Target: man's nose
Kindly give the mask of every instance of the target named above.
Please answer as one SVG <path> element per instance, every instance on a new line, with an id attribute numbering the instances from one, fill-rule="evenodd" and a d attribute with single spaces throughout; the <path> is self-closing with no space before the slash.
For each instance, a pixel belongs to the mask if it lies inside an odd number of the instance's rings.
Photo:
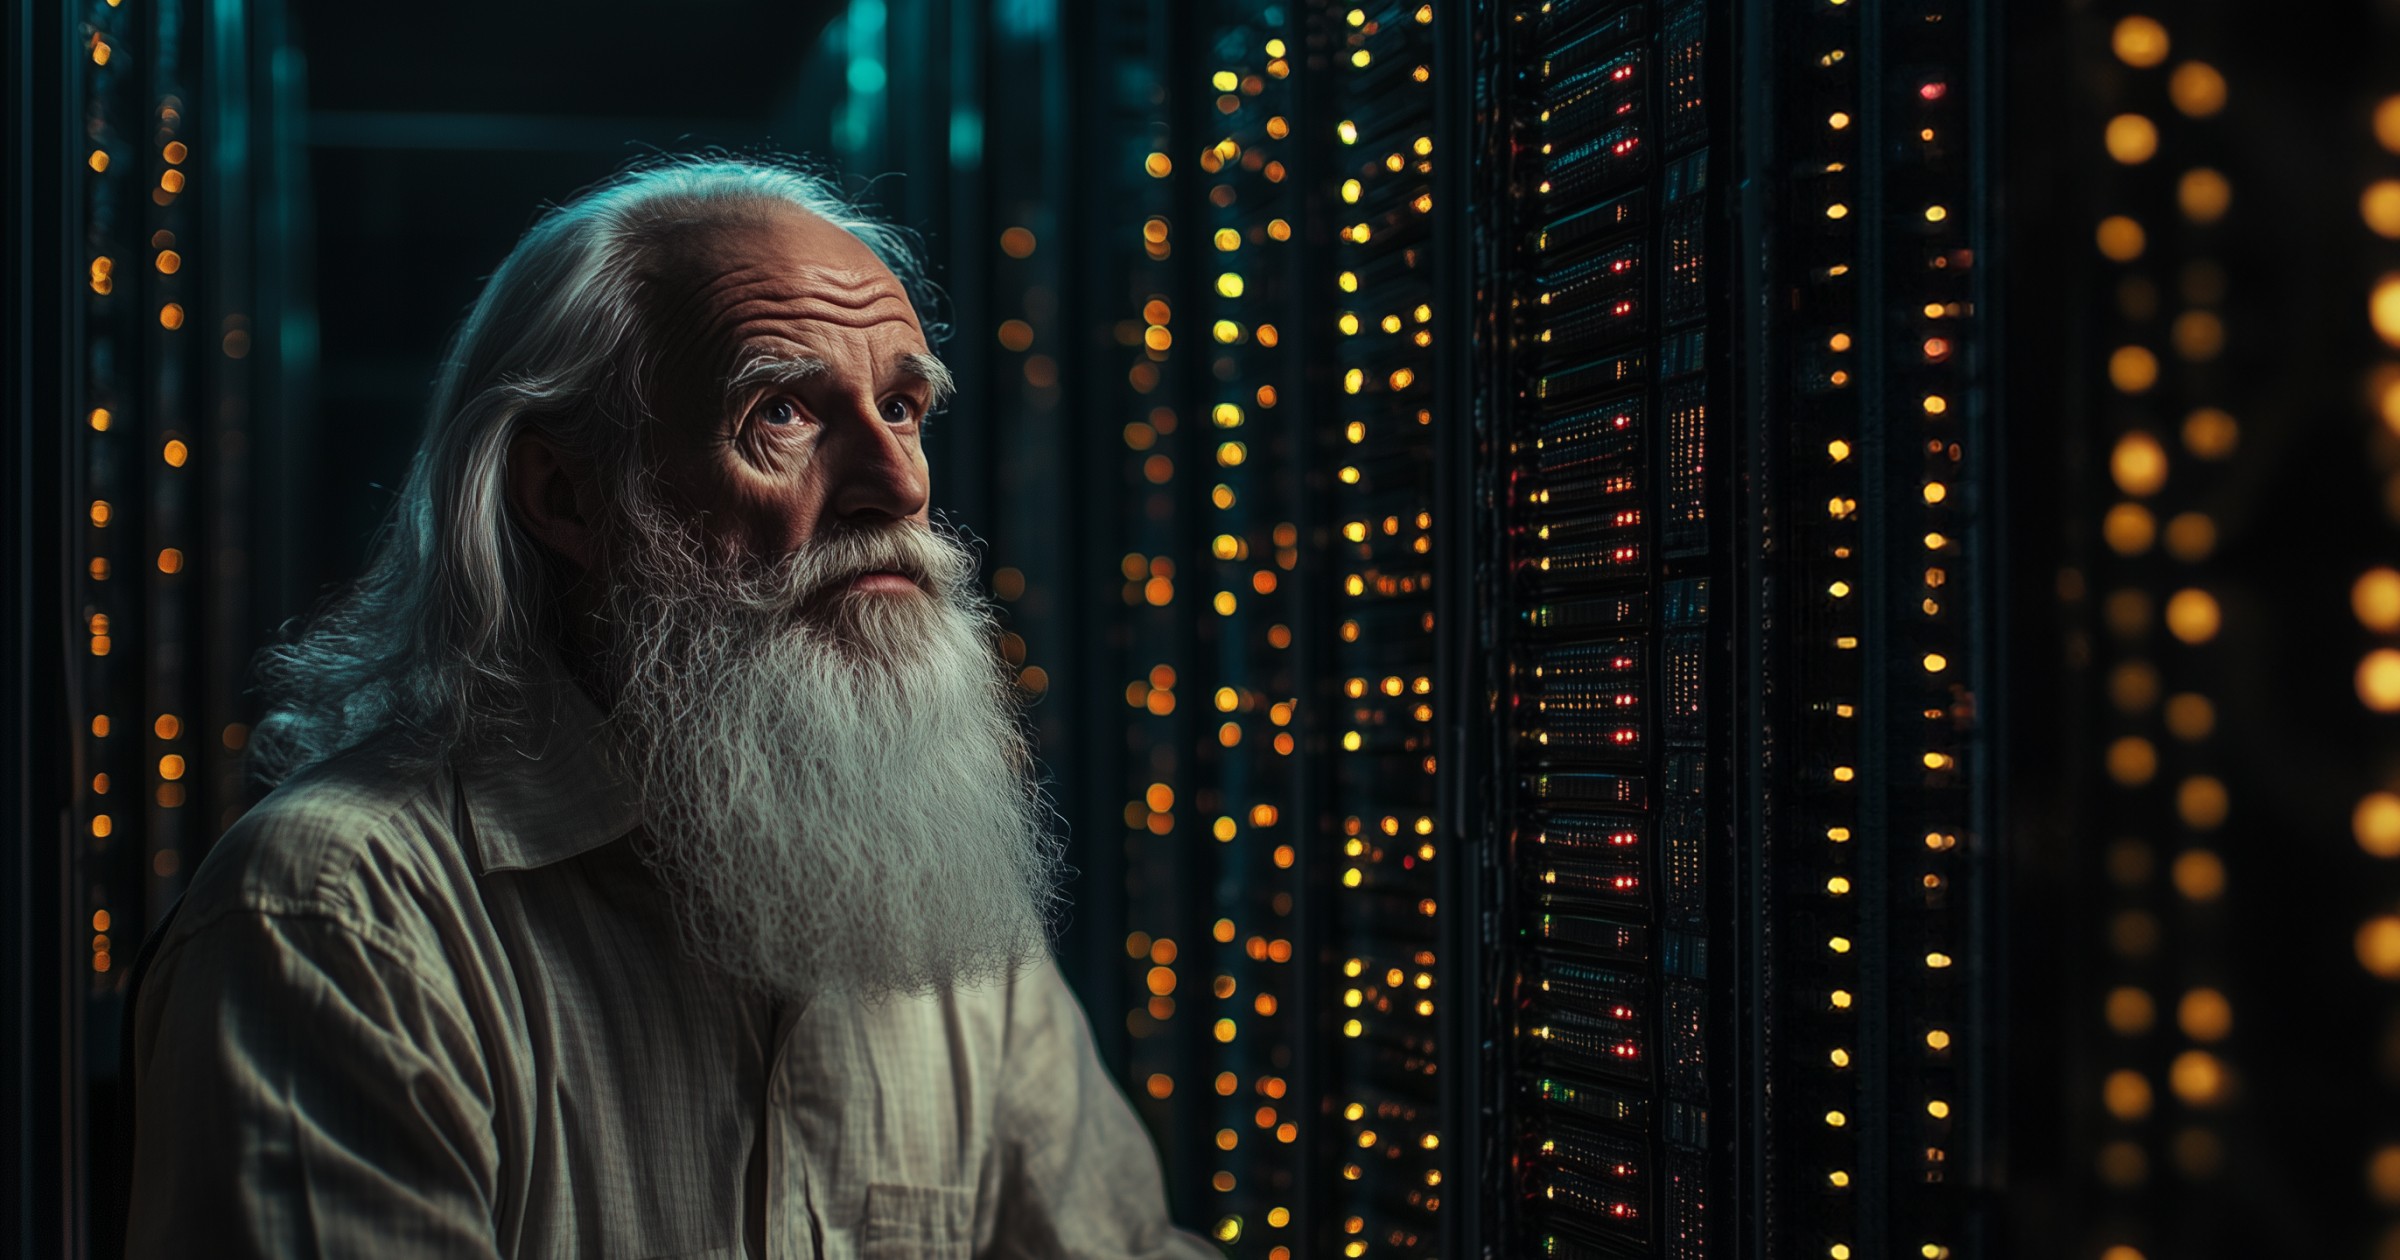
<path id="1" fill-rule="evenodd" d="M 881 418 L 872 402 L 853 410 L 829 435 L 826 472 L 833 484 L 828 504 L 835 519 L 850 521 L 877 517 L 910 518 L 925 508 L 929 493 L 928 479 L 913 436 Z"/>

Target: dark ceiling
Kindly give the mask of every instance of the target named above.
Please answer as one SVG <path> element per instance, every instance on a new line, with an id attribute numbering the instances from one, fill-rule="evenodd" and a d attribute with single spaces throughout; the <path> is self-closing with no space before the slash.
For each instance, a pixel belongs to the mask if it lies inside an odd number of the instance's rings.
<path id="1" fill-rule="evenodd" d="M 559 2 L 555 0 L 429 0 L 404 6 L 319 3 L 301 6 L 296 18 L 309 60 L 311 109 L 318 111 L 424 112 L 638 118 L 732 118 L 764 116 L 788 86 L 802 57 L 829 19 L 847 6 L 839 0 L 715 0 Z"/>

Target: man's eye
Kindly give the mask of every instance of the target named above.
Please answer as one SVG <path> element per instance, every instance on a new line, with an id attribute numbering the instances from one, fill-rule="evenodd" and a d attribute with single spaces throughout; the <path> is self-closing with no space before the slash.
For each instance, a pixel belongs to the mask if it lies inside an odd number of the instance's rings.
<path id="1" fill-rule="evenodd" d="M 784 426 L 799 422 L 801 414 L 795 403 L 788 399 L 774 399 L 761 408 L 758 415 L 761 422 L 773 426 Z"/>
<path id="2" fill-rule="evenodd" d="M 889 422 L 897 424 L 908 422 L 916 417 L 916 409 L 914 404 L 904 399 L 893 399 L 886 402 L 883 408 L 885 417 Z"/>

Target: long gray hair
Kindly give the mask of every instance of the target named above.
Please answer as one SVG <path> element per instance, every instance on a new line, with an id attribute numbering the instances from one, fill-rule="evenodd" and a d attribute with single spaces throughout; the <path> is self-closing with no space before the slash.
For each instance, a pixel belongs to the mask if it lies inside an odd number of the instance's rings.
<path id="1" fill-rule="evenodd" d="M 667 233 L 770 205 L 791 204 L 843 228 L 866 244 L 909 291 L 929 339 L 937 336 L 935 301 L 912 234 L 873 217 L 842 195 L 830 180 L 791 160 L 673 156 L 638 164 L 542 214 L 492 276 L 448 348 L 435 385 L 427 431 L 363 577 L 323 605 L 304 628 L 260 652 L 255 666 L 265 711 L 249 741 L 249 774 L 268 787 L 388 729 L 402 734 L 401 746 L 429 762 L 510 739 L 525 721 L 525 689 L 564 574 L 512 519 L 505 501 L 505 466 L 513 438 L 535 425 L 598 477 L 614 503 L 640 502 L 650 474 L 643 447 L 645 349 L 636 306 L 650 249 Z"/>

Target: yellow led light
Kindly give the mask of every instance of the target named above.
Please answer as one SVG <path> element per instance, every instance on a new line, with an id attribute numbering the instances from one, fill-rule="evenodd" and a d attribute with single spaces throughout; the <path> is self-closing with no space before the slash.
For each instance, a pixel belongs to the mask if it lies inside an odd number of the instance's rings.
<path id="1" fill-rule="evenodd" d="M 2210 1042 L 2220 1040 L 2229 1035 L 2232 1024 L 2231 1006 L 2222 993 L 2210 988 L 2196 988 L 2187 992 L 2178 1005 L 2178 1024 L 2186 1035 L 2197 1041 Z"/>
<path id="2" fill-rule="evenodd" d="M 2386 647 L 2368 653 L 2356 670 L 2355 685 L 2362 702 L 2370 709 L 2380 712 L 2400 711 L 2400 652 Z"/>
<path id="3" fill-rule="evenodd" d="M 2193 1049 L 2179 1053 L 2169 1066 L 2169 1084 L 2178 1097 L 2188 1105 L 2203 1107 L 2222 1101 L 2228 1092 L 2230 1082 L 2228 1073 L 2222 1061 L 2207 1051 Z"/>
<path id="4" fill-rule="evenodd" d="M 2104 144 L 2111 157 L 2121 164 L 2133 165 L 2145 162 L 2155 155 L 2158 144 L 2158 134 L 2154 123 L 2145 116 L 2129 113 L 2116 116 L 2109 121 L 2104 132 Z"/>
<path id="5" fill-rule="evenodd" d="M 2146 16 L 2135 15 L 2120 19 L 2112 33 L 2112 48 L 2117 57 L 2128 65 L 2140 68 L 2154 67 L 2162 63 L 2169 54 L 2170 41 L 2167 31 L 2157 20 Z"/>
<path id="6" fill-rule="evenodd" d="M 2370 184 L 2362 194 L 2360 205 L 2361 217 L 2368 227 L 2378 235 L 2393 239 L 2400 239 L 2400 180 L 2384 179 Z"/>
<path id="7" fill-rule="evenodd" d="M 2129 262 L 2139 257 L 2145 249 L 2146 239 L 2145 233 L 2139 223 L 2128 217 L 2120 215 L 2106 218 L 2099 224 L 2096 234 L 2098 246 L 2105 257 L 2118 262 Z"/>
<path id="8" fill-rule="evenodd" d="M 2188 117 L 2201 118 L 2213 116 L 2224 108 L 2227 97 L 2227 86 L 2223 75 L 2213 67 L 2203 62 L 2191 61 L 2178 66 L 2169 79 L 2169 96 L 2176 108 Z"/>
<path id="9" fill-rule="evenodd" d="M 2144 497 L 2158 493 L 2164 486 L 2168 471 L 2166 448 L 2152 434 L 2137 430 L 2121 436 L 2112 450 L 2110 461 L 2111 474 L 2121 490 L 2131 496 Z"/>
<path id="10" fill-rule="evenodd" d="M 2379 144 L 2389 152 L 2400 154 L 2400 95 L 2388 96 L 2378 104 L 2372 115 L 2373 130 Z"/>
<path id="11" fill-rule="evenodd" d="M 2166 612 L 2167 626 L 2176 638 L 2188 644 L 2203 643 L 2213 638 L 2220 628 L 2222 616 L 2217 600 L 2206 592 L 2195 588 L 2188 588 L 2178 592 L 2169 599 Z"/>
<path id="12" fill-rule="evenodd" d="M 2228 209 L 2231 196 L 2230 182 L 2219 172 L 2208 168 L 2196 168 L 2185 173 L 2178 181 L 2178 204 L 2188 218 L 2197 223 L 2212 223 L 2222 218 Z"/>
<path id="13" fill-rule="evenodd" d="M 2182 431 L 2182 438 L 2187 450 L 2199 458 L 2215 460 L 2227 458 L 2237 448 L 2239 436 L 2238 424 L 2229 414 L 2217 408 L 2205 407 L 2191 412 L 2186 418 Z M 2387 401 L 2387 424 L 2392 403 Z"/>
<path id="14" fill-rule="evenodd" d="M 2197 775 L 2187 779 L 2177 787 L 2176 813 L 2185 825 L 2197 831 L 2212 830 L 2222 825 L 2229 813 L 2229 793 L 2221 780 L 2213 776 Z"/>
<path id="15" fill-rule="evenodd" d="M 2370 295 L 2370 322 L 2377 334 L 2388 344 L 2400 347 L 2400 273 L 2387 273 L 2378 279 Z"/>
<path id="16" fill-rule="evenodd" d="M 2113 741 L 2106 752 L 2105 760 L 2110 777 L 2122 786 L 2135 787 L 2147 783 L 2155 776 L 2157 765 L 2156 748 L 2149 741 L 2138 736 L 2126 736 Z"/>
<path id="17" fill-rule="evenodd" d="M 2385 979 L 2400 978 L 2400 917 L 2384 915 L 2366 921 L 2357 932 L 2354 944 L 2360 964 L 2372 974 Z"/>
<path id="18" fill-rule="evenodd" d="M 2131 1068 L 2118 1068 L 2100 1083 L 2100 1104 L 2107 1107 L 2107 1113 L 2124 1121 L 2137 1121 L 2150 1113 L 2150 1079 Z"/>
<path id="19" fill-rule="evenodd" d="M 2373 856 L 2384 858 L 2400 857 L 2400 795 L 2389 791 L 2378 791 L 2363 797 L 2354 809 L 2352 820 L 2354 837 L 2362 849 Z"/>

